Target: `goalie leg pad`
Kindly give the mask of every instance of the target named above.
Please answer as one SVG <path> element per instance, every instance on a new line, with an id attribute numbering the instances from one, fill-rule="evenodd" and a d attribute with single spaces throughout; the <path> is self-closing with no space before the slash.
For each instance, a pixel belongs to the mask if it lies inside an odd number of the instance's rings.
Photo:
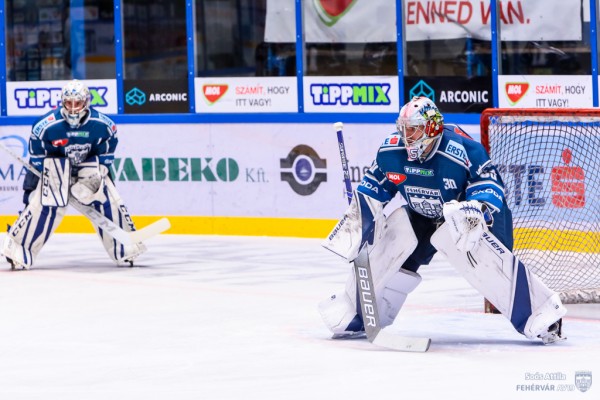
<path id="1" fill-rule="evenodd" d="M 28 270 L 32 265 L 37 255 L 61 221 L 66 212 L 66 207 L 47 207 L 41 205 L 42 180 L 40 180 L 36 189 L 29 195 L 29 203 L 21 213 L 9 230 L 2 246 L 2 255 L 10 259 L 15 267 L 20 267 Z"/>
<path id="2" fill-rule="evenodd" d="M 418 286 L 421 281 L 421 277 L 418 273 L 402 269 L 393 275 L 390 279 L 385 282 L 382 292 L 381 300 L 378 297 L 378 302 L 380 318 L 380 325 L 384 327 L 392 324 L 403 305 L 408 295 Z"/>
<path id="3" fill-rule="evenodd" d="M 41 181 L 42 183 L 40 192 L 41 198 L 41 205 L 51 207 L 63 207 L 67 206 L 69 197 L 69 190 L 71 175 L 71 165 L 68 158 L 45 158 L 43 162 L 43 167 Z"/>
<path id="4" fill-rule="evenodd" d="M 376 226 L 383 215 L 383 204 L 375 199 L 355 191 L 351 202 L 342 219 L 337 224 L 322 244 L 322 246 L 349 261 L 354 260 L 373 232 L 375 222 Z"/>
<path id="5" fill-rule="evenodd" d="M 465 278 L 468 282 L 496 307 L 504 316 L 508 318 L 516 330 L 529 338 L 535 338 L 547 331 L 552 324 L 565 315 L 566 311 L 557 294 L 548 288 L 538 277 L 533 274 L 491 233 L 484 233 L 479 245 L 473 251 L 466 253 L 458 250 L 455 245 L 448 230 L 449 226 L 445 222 L 432 237 L 431 242 Z"/>
<path id="6" fill-rule="evenodd" d="M 95 206 L 96 210 L 100 212 L 117 225 L 124 230 L 128 232 L 135 231 L 135 226 L 121 198 L 114 185 L 110 179 L 106 179 L 105 186 L 105 190 L 107 201 L 100 206 Z M 104 234 L 103 229 L 93 226 L 101 238 L 104 247 L 110 258 L 118 264 L 132 261 L 147 250 L 146 246 L 142 243 L 130 245 L 124 245 L 116 241 L 110 235 Z M 94 207 L 90 205 L 85 207 Z"/>
<path id="7" fill-rule="evenodd" d="M 416 276 L 420 282 L 418 274 L 408 271 L 398 271 L 400 267 L 415 249 L 418 242 L 411 225 L 407 212 L 404 208 L 398 208 L 382 223 L 380 232 L 376 231 L 374 243 L 368 249 L 372 275 L 375 288 L 376 298 L 379 306 L 380 322 L 383 327 L 391 324 L 399 311 L 404 301 L 401 297 L 401 293 L 410 293 L 418 283 L 413 282 Z M 335 334 L 342 335 L 364 329 L 362 322 L 358 315 L 356 281 L 354 271 L 351 270 L 346 283 L 345 291 L 330 297 L 319 304 L 319 309 L 326 326 Z M 406 278 L 411 281 L 409 284 Z"/>

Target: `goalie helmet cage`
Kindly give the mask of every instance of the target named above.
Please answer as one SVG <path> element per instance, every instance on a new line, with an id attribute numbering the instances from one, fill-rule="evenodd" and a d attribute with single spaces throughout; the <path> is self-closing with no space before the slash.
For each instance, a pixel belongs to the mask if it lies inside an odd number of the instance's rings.
<path id="1" fill-rule="evenodd" d="M 560 293 L 564 303 L 600 303 L 600 156 L 600 109 L 486 109 L 481 116 L 481 141 L 504 180 L 506 198 L 513 215 L 514 237 L 514 254 L 552 289 Z M 490 311 L 490 306 L 486 299 L 486 311 Z"/>

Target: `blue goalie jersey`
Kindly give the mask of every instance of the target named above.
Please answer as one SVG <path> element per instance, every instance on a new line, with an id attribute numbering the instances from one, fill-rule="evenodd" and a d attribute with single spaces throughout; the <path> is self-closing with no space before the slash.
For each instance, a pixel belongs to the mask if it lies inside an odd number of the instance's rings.
<path id="1" fill-rule="evenodd" d="M 477 200 L 485 204 L 494 212 L 500 212 L 505 205 L 504 186 L 499 174 L 482 145 L 471 138 L 456 125 L 445 125 L 442 136 L 427 158 L 423 162 L 409 161 L 401 136 L 397 133 L 392 134 L 386 138 L 378 151 L 376 159 L 359 186 L 358 191 L 379 201 L 386 204 L 399 192 L 406 201 L 410 209 L 419 214 L 432 219 L 443 219 L 443 204 L 452 200 Z"/>
<path id="2" fill-rule="evenodd" d="M 114 160 L 114 153 L 118 142 L 116 125 L 110 118 L 94 109 L 90 109 L 87 115 L 81 122 L 79 127 L 73 128 L 67 123 L 58 108 L 43 115 L 33 126 L 29 142 L 30 163 L 41 172 L 44 158 L 51 157 L 70 158 L 71 164 L 75 166 L 93 156 L 98 156 L 100 164 L 110 167 Z"/>

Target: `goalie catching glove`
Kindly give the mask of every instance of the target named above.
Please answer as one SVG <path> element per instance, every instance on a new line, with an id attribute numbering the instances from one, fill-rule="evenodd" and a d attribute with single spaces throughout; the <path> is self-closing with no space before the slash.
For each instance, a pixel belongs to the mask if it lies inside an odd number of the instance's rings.
<path id="1" fill-rule="evenodd" d="M 466 252 L 474 250 L 487 227 L 487 225 L 491 225 L 492 217 L 486 205 L 480 202 L 475 200 L 460 202 L 453 200 L 443 205 L 443 215 L 449 226 L 450 235 L 456 246 L 459 251 Z"/>
<path id="2" fill-rule="evenodd" d="M 71 195 L 81 203 L 85 205 L 90 205 L 95 202 L 98 202 L 102 204 L 106 202 L 107 198 L 104 192 L 105 184 L 105 178 L 109 172 L 106 166 L 99 164 L 98 157 L 94 157 L 86 161 L 81 163 L 76 167 L 78 171 L 77 172 L 76 180 L 71 187 Z"/>

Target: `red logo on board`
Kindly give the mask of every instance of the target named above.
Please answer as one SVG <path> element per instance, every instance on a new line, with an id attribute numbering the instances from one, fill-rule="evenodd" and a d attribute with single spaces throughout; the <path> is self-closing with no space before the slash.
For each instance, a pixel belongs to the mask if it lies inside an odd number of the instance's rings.
<path id="1" fill-rule="evenodd" d="M 526 93 L 529 87 L 529 83 L 522 83 L 524 82 L 518 83 L 510 82 L 505 84 L 505 91 L 510 103 L 513 105 L 517 103 Z"/>
<path id="2" fill-rule="evenodd" d="M 224 84 L 214 85 L 206 84 L 208 85 L 203 85 L 202 90 L 205 97 L 209 103 L 213 104 L 217 101 L 226 93 L 228 89 L 228 85 Z"/>

